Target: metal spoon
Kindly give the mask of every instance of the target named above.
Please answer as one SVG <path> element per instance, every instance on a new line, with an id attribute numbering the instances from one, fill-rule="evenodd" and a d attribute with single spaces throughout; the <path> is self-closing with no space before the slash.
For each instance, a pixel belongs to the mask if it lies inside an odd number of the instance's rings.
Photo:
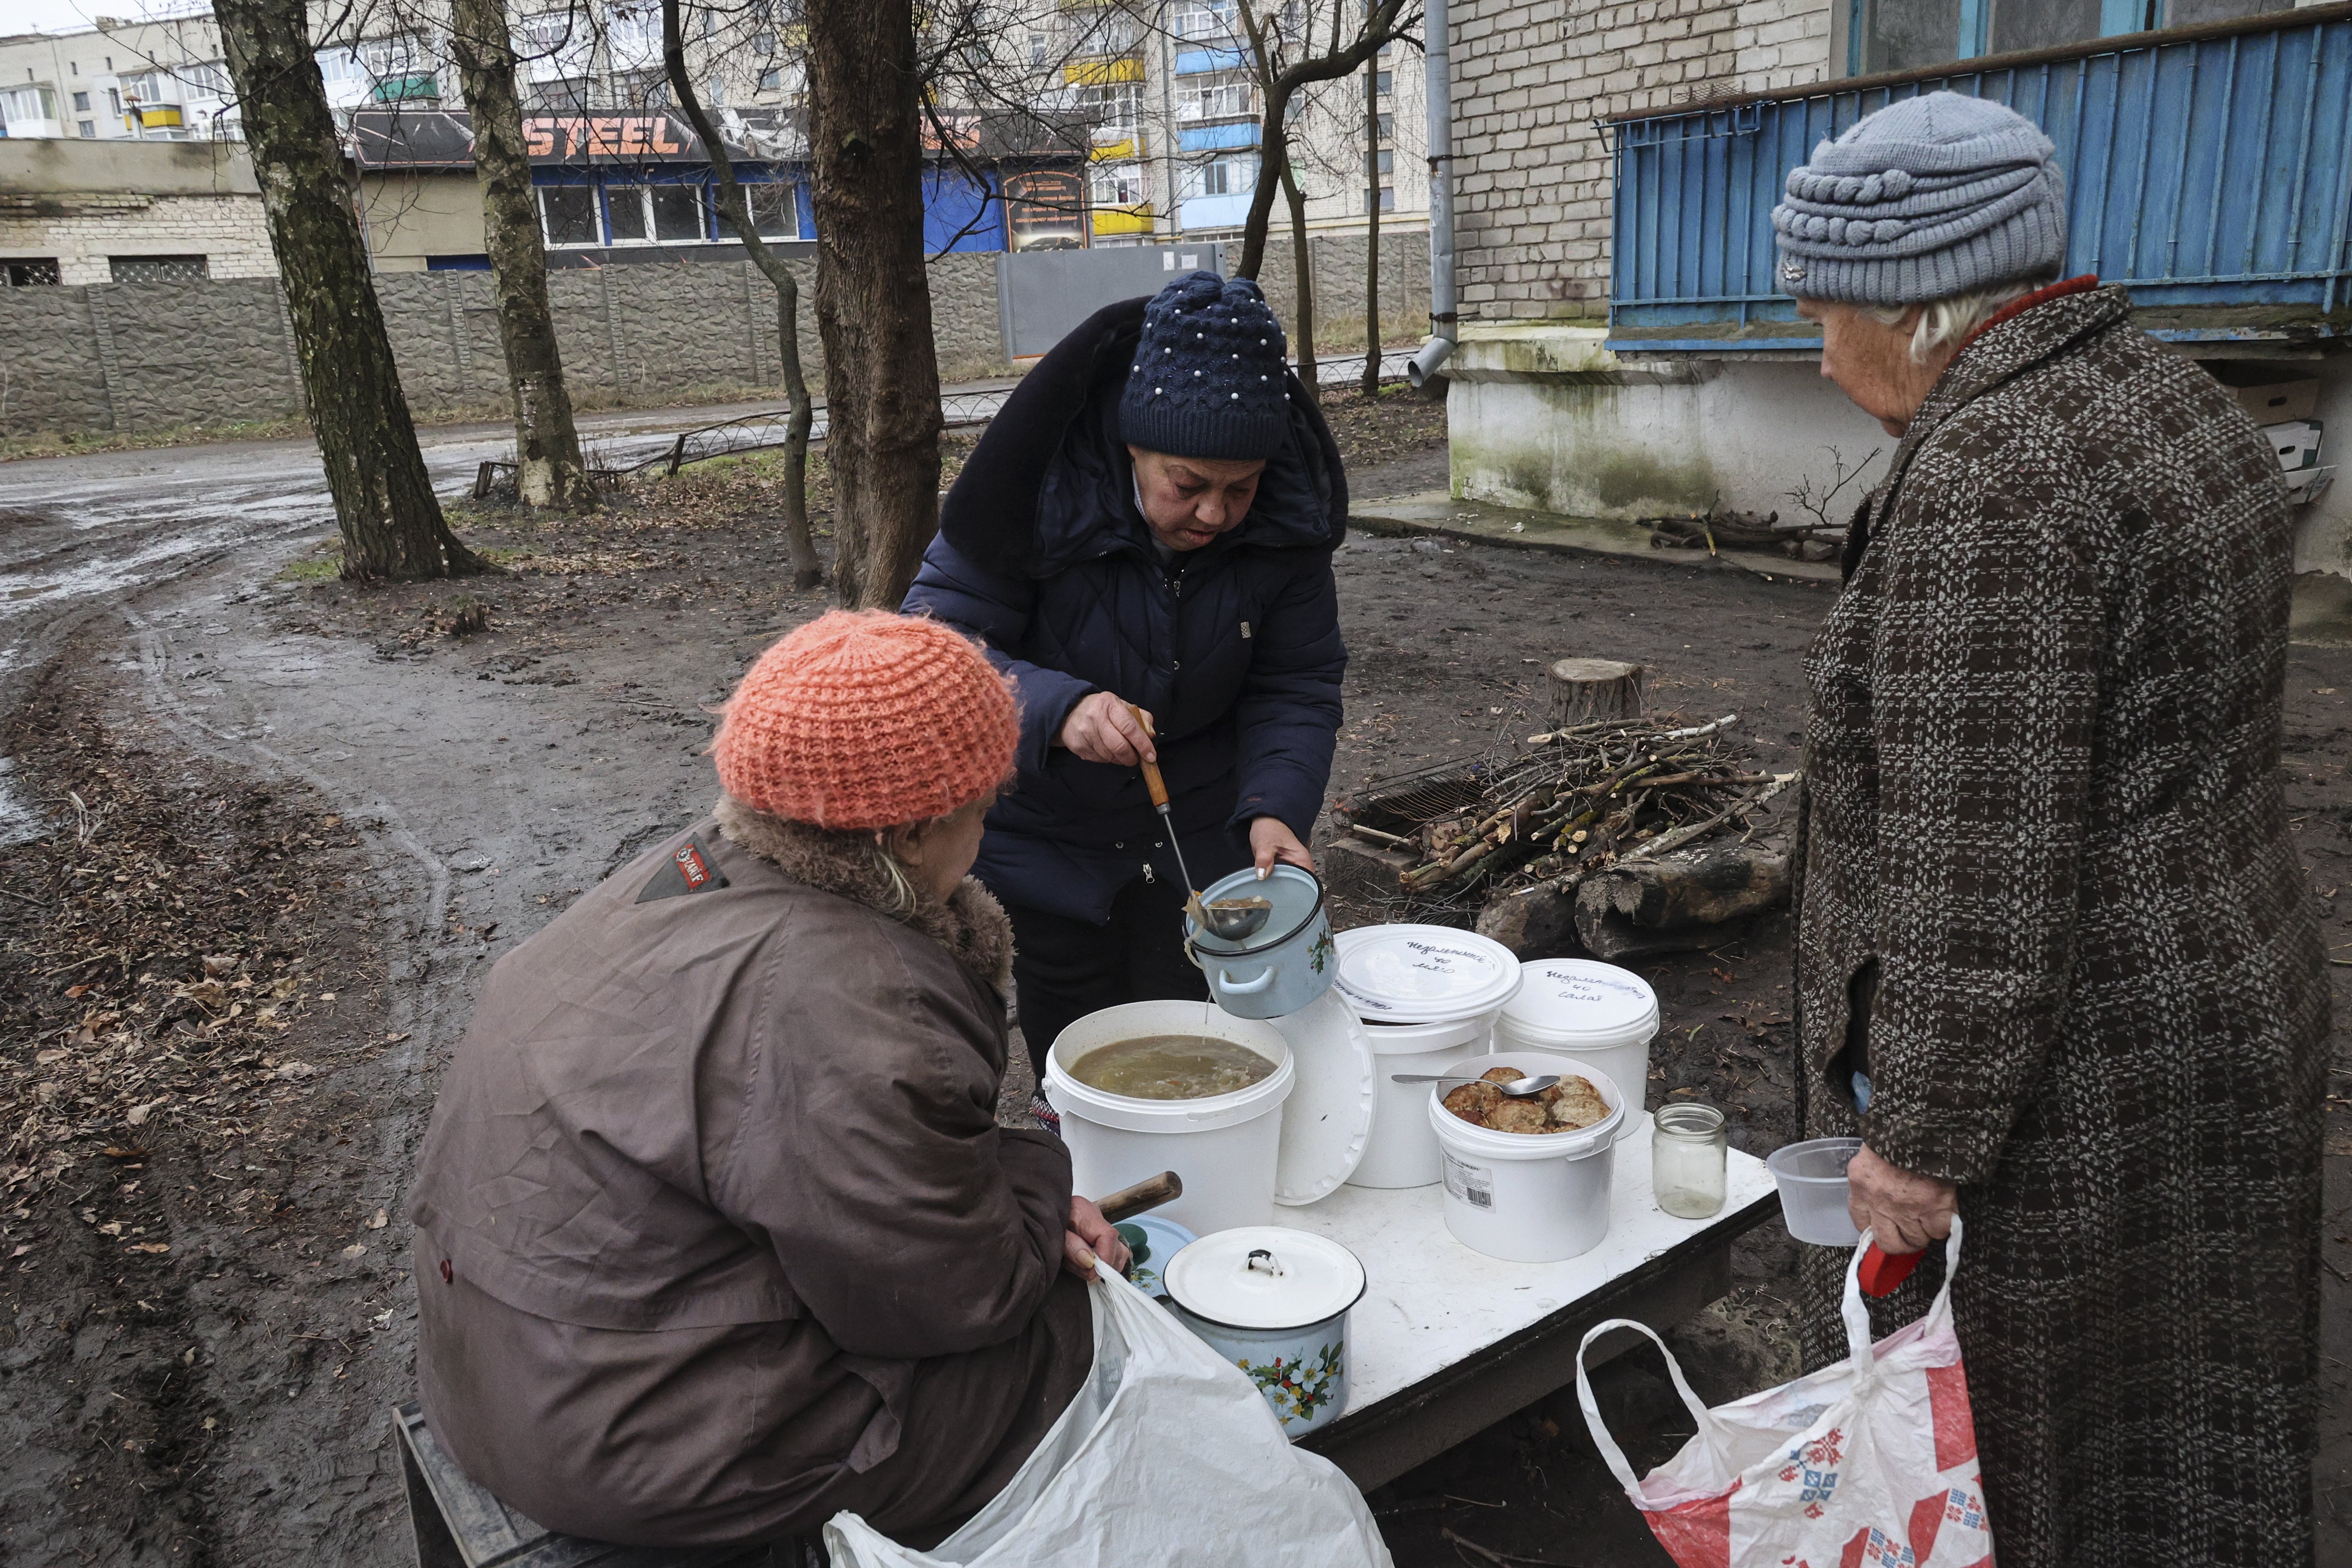
<path id="1" fill-rule="evenodd" d="M 1507 1098 L 1524 1098 L 1537 1094 L 1560 1082 L 1559 1075 L 1542 1075 L 1508 1081 L 1496 1081 L 1471 1075 L 1391 1074 L 1391 1081 L 1402 1084 L 1450 1082 L 1454 1083 L 1486 1082 Z"/>
<path id="2" fill-rule="evenodd" d="M 1251 896 L 1221 900 L 1206 905 L 1192 888 L 1171 812 L 1170 798 L 1162 775 L 1154 761 L 1144 760 L 1139 763 L 1151 802 L 1163 820 L 1178 865 L 1188 889 L 1186 912 L 1199 927 L 1223 941 L 1240 941 L 1255 934 L 1267 923 L 1272 912 L 1271 901 L 1262 897 Z M 1130 712 L 1151 732 L 1140 709 L 1129 703 Z"/>

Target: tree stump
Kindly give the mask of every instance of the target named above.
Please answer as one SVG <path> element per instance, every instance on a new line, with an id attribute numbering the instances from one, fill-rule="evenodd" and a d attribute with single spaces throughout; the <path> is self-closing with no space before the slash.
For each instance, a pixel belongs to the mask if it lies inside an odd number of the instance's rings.
<path id="1" fill-rule="evenodd" d="M 1599 721 L 1638 719 L 1642 713 L 1643 668 L 1641 665 L 1597 658 L 1563 658 L 1550 665 L 1547 678 L 1551 692 L 1550 721 L 1554 731 Z"/>

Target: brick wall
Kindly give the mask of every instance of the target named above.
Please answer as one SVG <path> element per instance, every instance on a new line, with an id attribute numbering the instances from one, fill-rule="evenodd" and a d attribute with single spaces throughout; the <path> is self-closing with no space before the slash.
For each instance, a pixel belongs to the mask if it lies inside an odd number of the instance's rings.
<path id="1" fill-rule="evenodd" d="M 110 255 L 202 254 L 208 258 L 210 276 L 215 279 L 264 278 L 276 274 L 260 200 L 257 195 L 155 195 L 93 192 L 38 199 L 21 197 L 0 208 L 0 254 L 51 256 L 59 259 L 61 281 L 68 285 L 110 282 Z"/>
<path id="2" fill-rule="evenodd" d="M 0 432 L 143 430 L 294 416 L 303 406 L 287 322 L 274 279 L 215 279 L 205 282 L 0 289 Z M 656 405 L 714 387 L 774 387 L 780 384 L 774 293 L 751 264 L 747 261 L 567 269 L 550 274 L 550 289 L 567 375 L 577 397 L 600 405 Z M 509 395 L 488 274 L 478 272 L 379 274 L 374 282 L 408 400 L 419 414 L 503 405 Z M 930 266 L 935 344 L 943 380 L 967 380 L 1003 372 L 992 255 L 965 253 L 940 258 Z M 813 308 L 813 265 L 799 263 L 801 354 L 811 380 L 821 384 L 823 362 Z"/>
<path id="3" fill-rule="evenodd" d="M 1458 283 L 1465 319 L 1581 318 L 1606 315 L 1612 170 L 1594 121 L 1631 110 L 1671 109 L 1707 93 L 1768 90 L 1811 82 L 1831 75 L 1832 0 L 1455 0 L 1452 16 Z"/>

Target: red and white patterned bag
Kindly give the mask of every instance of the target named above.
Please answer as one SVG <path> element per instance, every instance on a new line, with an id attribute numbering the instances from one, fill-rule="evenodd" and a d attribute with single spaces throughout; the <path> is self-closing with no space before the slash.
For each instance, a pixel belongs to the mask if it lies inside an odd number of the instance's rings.
<path id="1" fill-rule="evenodd" d="M 1581 1360 L 1594 1339 L 1615 1328 L 1633 1328 L 1665 1347 L 1646 1326 L 1621 1319 L 1595 1326 L 1580 1348 L 1578 1389 L 1590 1430 L 1604 1458 L 1679 1568 L 1992 1568 L 1993 1546 L 1984 1502 L 1961 1350 L 1952 1323 L 1949 1289 L 1959 1262 L 1961 1226 L 1956 1217 L 1946 1250 L 1947 1279 L 1927 1316 L 1873 1345 L 1857 1273 L 1872 1238 L 1866 1233 L 1847 1270 L 1843 1306 L 1851 1349 L 1847 1362 L 1710 1411 L 1693 1394 L 1670 1352 L 1664 1356 L 1675 1387 L 1697 1424 L 1697 1432 L 1671 1460 L 1638 1481 L 1597 1408 Z"/>

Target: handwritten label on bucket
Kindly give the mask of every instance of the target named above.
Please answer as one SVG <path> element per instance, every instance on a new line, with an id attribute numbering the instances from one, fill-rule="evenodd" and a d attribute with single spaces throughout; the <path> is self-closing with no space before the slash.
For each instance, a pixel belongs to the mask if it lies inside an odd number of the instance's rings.
<path id="1" fill-rule="evenodd" d="M 1487 1168 L 1462 1162 L 1451 1152 L 1443 1151 L 1445 1186 L 1452 1195 L 1475 1207 L 1488 1210 L 1493 1207 L 1493 1186 L 1491 1172 Z"/>

